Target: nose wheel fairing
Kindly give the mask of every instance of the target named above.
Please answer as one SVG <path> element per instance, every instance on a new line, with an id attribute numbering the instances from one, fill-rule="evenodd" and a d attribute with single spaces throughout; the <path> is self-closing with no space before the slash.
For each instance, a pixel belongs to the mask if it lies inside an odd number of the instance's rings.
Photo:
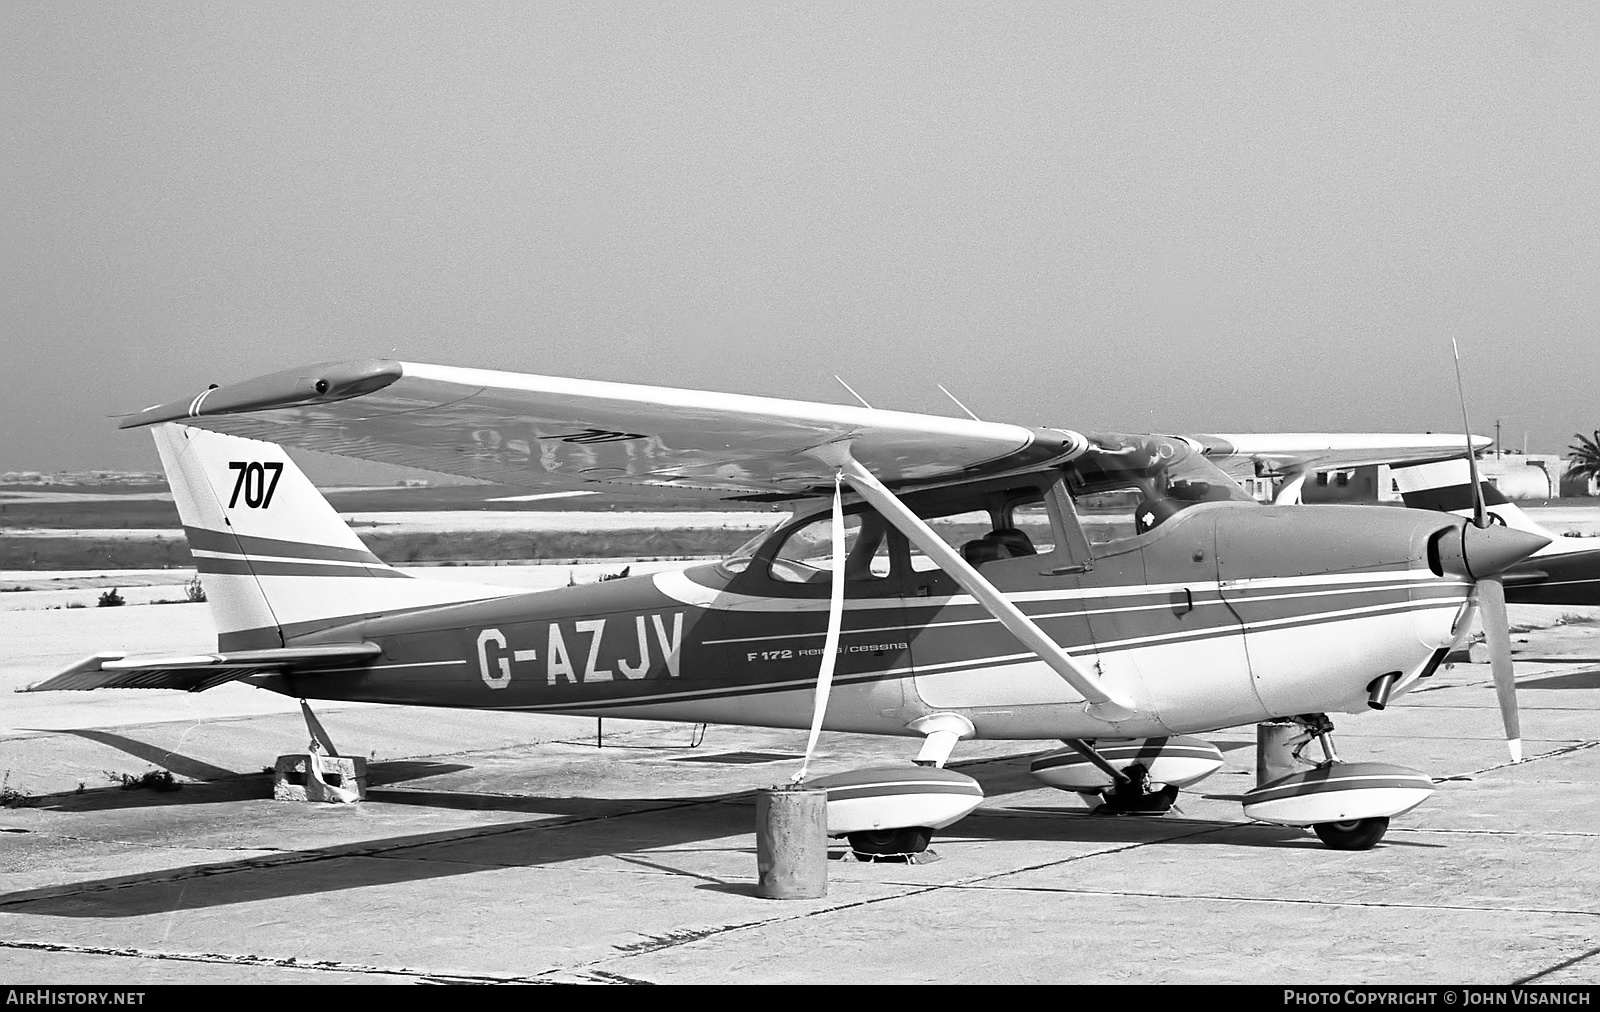
<path id="1" fill-rule="evenodd" d="M 1309 771 L 1290 775 L 1248 792 L 1244 798 L 1244 815 L 1258 821 L 1291 826 L 1316 826 L 1326 824 L 1341 824 L 1400 815 L 1422 804 L 1434 790 L 1431 779 L 1415 770 L 1379 762 L 1330 762 Z"/>

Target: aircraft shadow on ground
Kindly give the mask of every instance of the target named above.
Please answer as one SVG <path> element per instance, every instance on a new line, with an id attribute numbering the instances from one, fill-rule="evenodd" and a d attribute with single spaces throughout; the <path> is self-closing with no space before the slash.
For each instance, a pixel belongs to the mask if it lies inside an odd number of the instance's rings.
<path id="1" fill-rule="evenodd" d="M 1543 676 L 1521 680 L 1517 683 L 1519 688 L 1529 688 L 1563 690 L 1586 689 L 1600 688 L 1600 667 L 1590 670 Z"/>
<path id="2" fill-rule="evenodd" d="M 67 729 L 55 733 L 74 736 L 108 746 L 178 776 L 200 781 L 220 780 L 237 776 L 237 772 L 206 763 L 200 760 L 113 732 L 93 729 Z"/>
<path id="3" fill-rule="evenodd" d="M 444 832 L 400 836 L 58 885 L 0 895 L 0 912 L 78 918 L 125 918 L 431 880 L 478 872 L 608 858 L 694 879 L 705 887 L 745 893 L 749 882 L 729 881 L 675 867 L 669 851 L 686 846 L 704 852 L 706 843 L 732 837 L 748 839 L 732 849 L 754 857 L 750 796 L 676 799 L 641 801 L 529 798 L 526 803 L 542 811 L 571 810 L 574 816 Z M 1004 814 L 978 813 L 935 840 L 977 840 L 1123 844 L 1210 843 L 1238 846 L 1302 846 L 1305 836 L 1286 829 L 1168 818 L 1103 818 L 1040 808 L 1004 810 Z"/>
<path id="4" fill-rule="evenodd" d="M 700 887 L 745 892 L 749 884 L 676 868 L 672 850 L 754 852 L 753 792 L 662 798 L 513 797 L 407 788 L 371 791 L 369 803 L 537 813 L 545 817 L 441 832 L 402 835 L 143 873 L 87 880 L 0 895 L 0 912 L 64 917 L 125 918 L 378 886 L 406 884 L 487 871 L 601 859 L 638 864 L 699 881 Z M 1309 833 L 1277 827 L 1179 817 L 1110 817 L 1046 806 L 982 809 L 934 838 L 938 841 L 1026 841 L 1071 844 L 1206 844 L 1242 847 L 1321 847 Z M 185 787 L 210 800 L 229 800 L 237 791 L 259 801 L 262 777 L 239 777 L 229 781 Z M 994 787 L 1005 787 L 1026 773 L 1026 764 L 1014 760 L 975 764 Z M 395 763 L 395 772 L 423 776 L 436 768 L 429 763 Z"/>
<path id="5" fill-rule="evenodd" d="M 155 764 L 177 775 L 196 779 L 200 782 L 176 784 L 166 789 L 148 784 L 137 786 L 105 786 L 43 795 L 30 799 L 29 806 L 57 812 L 91 812 L 146 808 L 218 804 L 272 798 L 272 772 L 241 774 L 205 765 L 174 753 Z M 469 765 L 453 762 L 409 761 L 385 762 L 369 768 L 369 788 L 397 784 L 471 769 Z M 203 766 L 217 774 L 201 779 L 193 771 Z M 476 808 L 495 808 L 493 796 L 477 796 L 489 802 Z"/>
<path id="6" fill-rule="evenodd" d="M 403 884 L 507 868 L 526 868 L 692 845 L 752 831 L 749 805 L 723 804 L 725 797 L 598 801 L 572 798 L 527 798 L 528 804 L 542 811 L 568 810 L 573 815 L 449 831 L 389 837 L 152 872 L 88 880 L 0 895 L 0 912 L 88 918 L 121 918 L 333 892 L 354 888 Z"/>

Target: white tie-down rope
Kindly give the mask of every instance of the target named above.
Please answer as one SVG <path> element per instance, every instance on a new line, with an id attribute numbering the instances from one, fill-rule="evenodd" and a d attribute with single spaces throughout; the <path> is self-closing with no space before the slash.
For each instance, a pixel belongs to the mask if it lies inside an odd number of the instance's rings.
<path id="1" fill-rule="evenodd" d="M 836 472 L 832 520 L 832 552 L 833 564 L 828 622 L 815 697 L 813 718 L 801 770 L 792 779 L 793 784 L 800 785 L 804 783 L 826 710 L 836 663 L 842 621 L 845 569 L 845 535 L 841 496 L 841 475 Z"/>

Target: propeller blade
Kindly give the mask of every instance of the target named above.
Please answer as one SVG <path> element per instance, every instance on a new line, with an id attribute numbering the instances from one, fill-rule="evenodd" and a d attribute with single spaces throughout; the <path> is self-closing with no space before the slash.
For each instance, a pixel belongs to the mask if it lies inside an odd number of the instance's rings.
<path id="1" fill-rule="evenodd" d="M 1511 759 L 1514 763 L 1522 761 L 1520 724 L 1511 651 L 1511 641 L 1503 585 L 1498 577 L 1486 577 L 1477 582 L 1481 619 L 1490 653 L 1492 673 Z"/>
<path id="2" fill-rule="evenodd" d="M 1509 627 L 1501 572 L 1516 561 L 1523 547 L 1502 536 L 1492 537 L 1474 449 L 1461 376 L 1459 347 L 1452 337 L 1452 346 L 1473 500 L 1472 525 L 1463 531 L 1462 551 L 1470 573 L 1476 581 L 1481 619 L 1490 653 L 1492 673 L 1512 763 L 1522 762 L 1521 737 Z M 1537 545 L 1520 556 L 1525 557 L 1542 546 Z"/>
<path id="3" fill-rule="evenodd" d="M 1486 508 L 1476 461 L 1476 454 L 1472 444 L 1471 428 L 1468 419 L 1460 368 L 1459 350 L 1456 341 L 1452 337 L 1452 347 L 1455 363 L 1455 371 L 1459 400 L 1463 417 L 1464 436 L 1466 441 L 1466 453 L 1473 496 L 1474 511 L 1473 522 L 1479 529 L 1487 526 Z"/>

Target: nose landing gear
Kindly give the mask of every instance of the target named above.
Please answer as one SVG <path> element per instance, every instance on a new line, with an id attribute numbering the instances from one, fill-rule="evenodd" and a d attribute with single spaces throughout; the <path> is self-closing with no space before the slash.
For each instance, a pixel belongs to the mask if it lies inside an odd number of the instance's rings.
<path id="1" fill-rule="evenodd" d="M 1258 770 L 1280 769 L 1298 763 L 1312 768 L 1270 780 L 1244 795 L 1244 815 L 1257 820 L 1275 824 L 1311 827 L 1326 846 L 1336 850 L 1365 850 L 1374 847 L 1385 835 L 1391 818 L 1421 804 L 1433 790 L 1432 781 L 1421 773 L 1393 765 L 1368 762 L 1347 763 L 1341 760 L 1332 743 L 1333 724 L 1325 714 L 1304 714 L 1293 719 L 1300 731 L 1287 737 L 1277 733 L 1283 725 L 1263 725 L 1258 739 L 1262 750 Z M 1300 754 L 1313 741 L 1318 742 L 1325 758 L 1318 764 Z"/>

